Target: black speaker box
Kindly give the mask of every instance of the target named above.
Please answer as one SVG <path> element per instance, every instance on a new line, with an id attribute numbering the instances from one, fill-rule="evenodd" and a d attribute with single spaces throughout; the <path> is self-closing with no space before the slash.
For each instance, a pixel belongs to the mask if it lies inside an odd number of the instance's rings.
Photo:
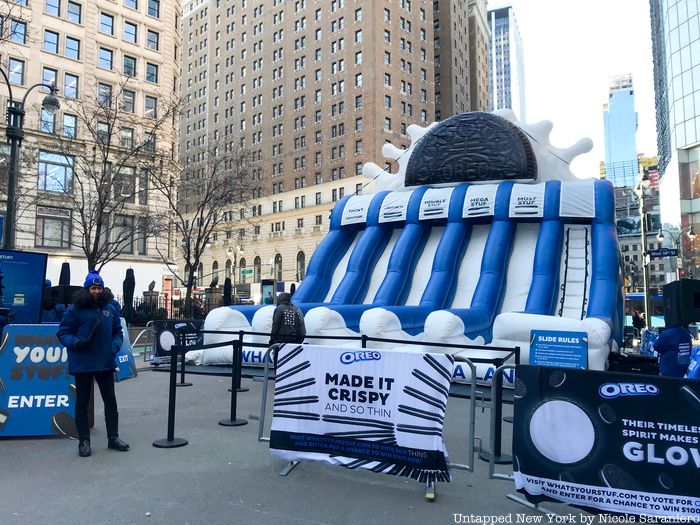
<path id="1" fill-rule="evenodd" d="M 690 279 L 681 279 L 664 285 L 663 289 L 664 305 L 664 314 L 666 326 L 681 325 L 685 325 L 700 321 L 700 280 Z"/>

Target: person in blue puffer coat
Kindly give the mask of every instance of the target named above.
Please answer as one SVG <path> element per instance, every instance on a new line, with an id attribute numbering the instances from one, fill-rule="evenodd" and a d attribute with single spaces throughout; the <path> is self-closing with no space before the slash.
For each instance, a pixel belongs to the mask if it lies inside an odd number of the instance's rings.
<path id="1" fill-rule="evenodd" d="M 113 303 L 112 292 L 105 292 L 103 280 L 95 270 L 89 272 L 82 289 L 75 294 L 73 305 L 65 311 L 57 335 L 61 343 L 67 348 L 69 372 L 75 377 L 76 395 L 75 418 L 79 440 L 79 456 L 84 457 L 90 456 L 91 452 L 88 416 L 88 406 L 93 378 L 98 384 L 105 408 L 105 418 L 108 440 L 108 448 L 123 451 L 129 450 L 129 445 L 119 438 L 118 429 L 118 411 L 114 387 L 115 357 L 120 350 L 123 338 L 119 314 Z"/>

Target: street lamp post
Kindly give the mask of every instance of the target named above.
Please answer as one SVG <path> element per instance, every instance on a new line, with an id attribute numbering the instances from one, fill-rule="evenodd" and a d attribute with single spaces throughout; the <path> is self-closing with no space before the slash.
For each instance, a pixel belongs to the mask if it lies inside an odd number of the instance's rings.
<path id="1" fill-rule="evenodd" d="M 639 201 L 640 225 L 642 252 L 643 285 L 644 293 L 644 307 L 646 322 L 651 327 L 651 312 L 649 286 L 649 274 L 647 258 L 648 254 L 646 234 L 647 236 L 646 225 L 646 212 L 644 200 L 645 195 L 645 191 L 649 184 L 648 174 L 644 173 L 640 179 L 637 186 L 636 191 Z"/>
<path id="2" fill-rule="evenodd" d="M 685 264 L 682 239 L 684 233 L 687 233 L 688 238 L 692 241 L 696 235 L 692 226 L 689 226 L 682 229 L 676 237 L 669 231 L 664 229 L 660 229 L 657 238 L 658 241 L 663 243 L 664 239 L 663 231 L 667 233 L 671 239 L 673 245 L 677 251 L 677 260 L 679 257 L 681 261 L 681 265 L 676 264 L 676 279 L 680 281 L 680 272 L 683 268 Z"/>
<path id="3" fill-rule="evenodd" d="M 7 110 L 7 121 L 6 134 L 10 147 L 10 156 L 8 168 L 8 178 L 7 201 L 3 232 L 3 249 L 9 250 L 14 248 L 15 196 L 15 189 L 17 177 L 19 173 L 19 154 L 24 135 L 23 127 L 25 112 L 24 108 L 28 95 L 34 88 L 44 87 L 50 90 L 49 94 L 45 96 L 41 108 L 53 115 L 60 109 L 60 102 L 56 95 L 57 88 L 53 84 L 39 83 L 30 86 L 26 91 L 21 101 L 14 100 L 10 81 L 5 71 L 0 67 L 0 72 L 7 86 L 9 95 Z"/>
<path id="4" fill-rule="evenodd" d="M 234 304 L 238 304 L 237 301 L 238 301 L 236 285 L 236 270 L 241 271 L 238 268 L 238 256 L 245 253 L 242 247 L 237 244 L 233 250 L 230 246 L 226 251 L 226 255 L 228 259 L 233 261 L 231 277 L 232 277 L 232 287 L 234 298 Z"/>

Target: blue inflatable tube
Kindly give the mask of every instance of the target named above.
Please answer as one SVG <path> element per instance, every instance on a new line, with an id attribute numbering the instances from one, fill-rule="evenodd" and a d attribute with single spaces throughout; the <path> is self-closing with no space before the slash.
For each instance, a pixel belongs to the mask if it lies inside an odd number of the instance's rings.
<path id="1" fill-rule="evenodd" d="M 331 305 L 355 304 L 363 299 L 369 284 L 372 272 L 377 261 L 383 252 L 393 232 L 393 228 L 378 224 L 380 208 L 384 199 L 389 192 L 385 191 L 379 193 L 373 198 L 368 211 L 365 231 L 355 246 L 348 262 L 346 273 L 334 293 L 330 301 Z"/>
<path id="2" fill-rule="evenodd" d="M 595 186 L 596 216 L 593 221 L 591 229 L 592 257 L 590 296 L 587 311 L 587 317 L 599 318 L 611 324 L 615 316 L 615 309 L 618 303 L 620 291 L 618 287 L 619 277 L 619 267 L 617 234 L 614 219 L 614 196 L 612 184 L 608 181 L 595 180 Z"/>
<path id="3" fill-rule="evenodd" d="M 352 243 L 359 229 L 363 228 L 364 224 L 341 227 L 341 221 L 344 208 L 351 196 L 346 196 L 338 202 L 332 212 L 329 232 L 319 245 L 311 259 L 304 279 L 294 294 L 294 303 L 318 303 L 324 300 L 327 293 L 334 270 Z"/>
<path id="4" fill-rule="evenodd" d="M 537 241 L 533 267 L 533 277 L 525 308 L 526 314 L 554 315 L 559 288 L 560 261 L 564 227 L 559 215 L 561 185 L 560 181 L 547 181 L 545 188 L 545 200 L 543 217 Z"/>
<path id="5" fill-rule="evenodd" d="M 509 213 L 510 197 L 513 186 L 513 182 L 507 182 L 499 185 L 497 194 L 494 218 L 484 250 L 482 261 L 480 277 L 469 309 L 448 309 L 448 311 L 462 320 L 465 328 L 465 335 L 472 338 L 480 334 L 488 343 L 491 338 L 491 329 L 501 301 L 504 289 L 506 273 L 515 230 L 515 222 L 509 221 Z"/>

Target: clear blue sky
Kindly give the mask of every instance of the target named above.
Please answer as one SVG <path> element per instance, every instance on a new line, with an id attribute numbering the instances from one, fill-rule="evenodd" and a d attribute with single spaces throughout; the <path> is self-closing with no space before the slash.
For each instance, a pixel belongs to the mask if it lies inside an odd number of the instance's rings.
<path id="1" fill-rule="evenodd" d="M 649 156 L 656 155 L 656 136 L 649 10 L 649 2 L 644 0 L 514 0 L 510 2 L 490 0 L 489 8 L 509 3 L 513 6 L 522 37 L 525 57 L 526 107 L 528 121 L 551 120 L 554 124 L 551 141 L 556 147 L 567 147 L 583 137 L 590 137 L 594 143 L 594 149 L 573 162 L 572 170 L 578 177 L 596 176 L 600 161 L 604 161 L 603 105 L 607 102 L 610 77 L 628 73 L 633 75 L 635 90 L 635 104 L 638 115 L 637 151 Z"/>

